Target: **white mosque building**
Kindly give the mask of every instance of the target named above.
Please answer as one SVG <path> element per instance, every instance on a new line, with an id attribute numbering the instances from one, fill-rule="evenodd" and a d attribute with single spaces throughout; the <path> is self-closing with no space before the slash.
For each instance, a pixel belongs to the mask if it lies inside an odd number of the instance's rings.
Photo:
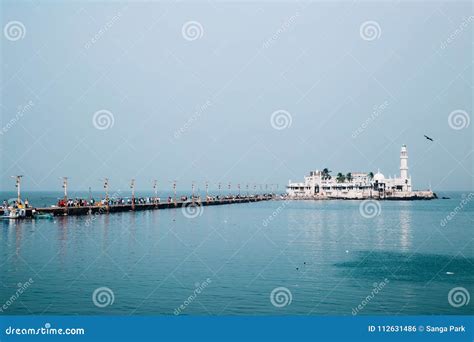
<path id="1" fill-rule="evenodd" d="M 304 182 L 296 183 L 289 182 L 287 189 L 287 196 L 291 198 L 310 199 L 329 199 L 333 198 L 354 199 L 365 199 L 369 198 L 382 199 L 429 199 L 437 197 L 431 190 L 427 191 L 413 191 L 411 178 L 408 172 L 408 155 L 406 145 L 402 145 L 400 155 L 400 177 L 386 177 L 379 171 L 374 175 L 372 173 L 356 172 L 350 173 L 343 177 L 338 178 L 332 175 L 326 170 L 311 171 L 309 175 L 304 177 Z"/>

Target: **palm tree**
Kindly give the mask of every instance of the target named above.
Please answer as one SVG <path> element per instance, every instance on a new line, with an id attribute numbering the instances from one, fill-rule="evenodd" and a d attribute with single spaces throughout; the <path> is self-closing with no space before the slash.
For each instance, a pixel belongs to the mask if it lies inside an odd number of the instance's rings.
<path id="1" fill-rule="evenodd" d="M 339 172 L 336 177 L 336 181 L 339 183 L 343 183 L 345 180 L 345 176 L 341 173 Z"/>
<path id="2" fill-rule="evenodd" d="M 328 168 L 324 168 L 322 172 L 322 179 L 324 180 L 328 180 L 332 178 L 330 174 L 332 171 L 331 172 Z"/>
<path id="3" fill-rule="evenodd" d="M 346 174 L 346 179 L 349 183 L 350 182 L 353 180 L 352 173 L 350 172 Z"/>
<path id="4" fill-rule="evenodd" d="M 372 180 L 374 176 L 373 172 L 369 172 L 368 176 L 370 181 L 371 180 Z"/>

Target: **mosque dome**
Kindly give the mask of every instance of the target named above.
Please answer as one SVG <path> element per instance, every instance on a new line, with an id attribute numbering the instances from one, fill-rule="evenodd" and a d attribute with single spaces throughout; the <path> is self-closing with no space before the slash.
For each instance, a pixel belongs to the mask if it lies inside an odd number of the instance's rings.
<path id="1" fill-rule="evenodd" d="M 379 183 L 384 181 L 385 180 L 385 176 L 379 171 L 374 175 L 374 181 L 380 182 Z"/>

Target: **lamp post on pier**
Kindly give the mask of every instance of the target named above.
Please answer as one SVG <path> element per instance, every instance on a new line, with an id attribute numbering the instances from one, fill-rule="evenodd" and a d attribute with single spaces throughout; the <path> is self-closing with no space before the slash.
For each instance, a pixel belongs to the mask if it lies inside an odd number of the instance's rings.
<path id="1" fill-rule="evenodd" d="M 11 177 L 16 179 L 15 187 L 17 188 L 17 204 L 18 206 L 21 202 L 21 178 L 24 176 L 22 175 L 18 175 L 14 176 L 11 176 Z"/>
<path id="2" fill-rule="evenodd" d="M 130 187 L 132 191 L 132 210 L 135 210 L 135 179 L 131 179 L 131 182 Z"/>
<path id="3" fill-rule="evenodd" d="M 63 183 L 62 188 L 63 186 L 64 192 L 64 200 L 65 204 L 67 204 L 68 198 L 67 188 L 68 186 L 68 177 L 62 177 Z"/>
<path id="4" fill-rule="evenodd" d="M 196 182 L 192 181 L 192 201 L 194 204 L 195 194 L 195 183 Z"/>
<path id="5" fill-rule="evenodd" d="M 109 179 L 107 178 L 104 179 L 104 184 L 103 186 L 105 190 L 105 200 L 107 208 L 108 210 L 109 206 L 109 193 L 108 195 L 109 187 Z"/>
<path id="6" fill-rule="evenodd" d="M 228 185 L 229 196 L 231 196 L 231 182 L 229 182 Z"/>
<path id="7" fill-rule="evenodd" d="M 154 203 L 156 206 L 157 202 L 157 180 L 155 180 L 153 181 L 154 197 Z"/>
<path id="8" fill-rule="evenodd" d="M 209 185 L 207 180 L 205 183 L 206 193 L 206 201 L 207 203 L 209 198 L 208 193 L 208 189 Z"/>
<path id="9" fill-rule="evenodd" d="M 173 183 L 174 199 L 174 203 L 176 207 L 177 205 L 176 190 L 176 185 L 177 181 L 175 180 L 174 179 Z"/>

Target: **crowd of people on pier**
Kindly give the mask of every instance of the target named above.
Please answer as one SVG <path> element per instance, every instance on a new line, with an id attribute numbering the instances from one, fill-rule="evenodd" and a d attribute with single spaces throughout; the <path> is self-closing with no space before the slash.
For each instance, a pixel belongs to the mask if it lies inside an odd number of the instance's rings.
<path id="1" fill-rule="evenodd" d="M 9 204 L 7 200 L 4 200 L 1 207 L 3 209 L 11 208 L 16 209 L 23 209 L 30 208 L 29 202 L 28 198 L 27 200 L 26 198 L 24 202 L 20 200 L 21 201 L 16 200 Z"/>
<path id="2" fill-rule="evenodd" d="M 68 208 L 77 207 L 100 206 L 105 206 L 136 205 L 146 205 L 159 204 L 162 200 L 158 197 L 148 197 L 126 198 L 119 197 L 121 198 L 115 198 L 101 199 L 97 200 L 93 198 L 86 199 L 80 198 L 71 198 L 69 199 L 65 198 L 59 199 L 56 205 L 57 207 Z M 266 197 L 272 194 L 254 195 L 238 195 L 227 195 L 223 196 L 219 195 L 213 196 L 207 195 L 204 200 L 209 201 L 235 200 L 244 199 L 253 199 L 261 196 Z M 184 202 L 202 202 L 203 198 L 200 196 L 181 196 L 178 198 L 167 196 L 167 203 L 174 203 L 175 201 Z M 1 207 L 3 209 L 11 208 L 18 209 L 31 208 L 28 199 L 24 201 L 9 203 L 5 199 Z"/>
<path id="3" fill-rule="evenodd" d="M 162 200 L 158 197 L 150 197 L 124 198 L 112 198 L 96 200 L 94 198 L 86 199 L 81 198 L 67 199 L 59 199 L 57 203 L 57 207 L 76 207 L 99 206 L 105 206 L 136 205 L 144 205 L 159 204 Z M 249 198 L 250 199 L 256 198 L 263 195 L 242 195 L 227 195 L 223 196 L 219 195 L 213 196 L 207 195 L 204 200 L 207 201 L 236 200 Z M 200 196 L 180 196 L 177 200 L 181 202 L 186 202 L 191 201 L 196 202 L 200 202 L 204 199 Z M 175 197 L 168 196 L 167 201 L 169 203 L 175 202 Z M 263 197 L 271 194 L 264 194 Z"/>
<path id="4" fill-rule="evenodd" d="M 103 206 L 107 205 L 112 206 L 138 204 L 156 204 L 160 203 L 160 197 L 140 197 L 135 199 L 127 198 L 112 198 L 96 200 L 93 198 L 86 200 L 81 198 L 69 199 L 59 199 L 57 203 L 57 207 L 72 207 L 95 206 Z"/>

